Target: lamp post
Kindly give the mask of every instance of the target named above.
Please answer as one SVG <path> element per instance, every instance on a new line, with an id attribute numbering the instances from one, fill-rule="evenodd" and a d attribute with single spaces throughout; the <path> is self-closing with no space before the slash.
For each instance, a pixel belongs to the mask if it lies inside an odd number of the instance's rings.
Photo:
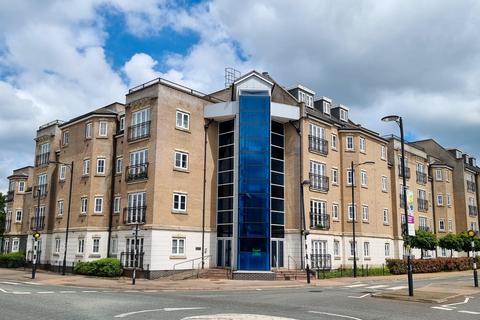
<path id="1" fill-rule="evenodd" d="M 305 259 L 306 267 L 305 267 L 307 279 L 307 283 L 310 284 L 311 281 L 310 276 L 310 269 L 308 261 L 307 238 L 308 234 L 309 234 L 306 228 L 305 206 L 304 203 L 304 190 L 303 190 L 305 185 L 310 185 L 310 180 L 305 180 L 300 183 L 301 204 L 302 223 L 301 229 L 302 227 L 304 237 L 305 255 Z"/>
<path id="2" fill-rule="evenodd" d="M 65 246 L 63 259 L 62 270 L 62 275 L 66 275 L 66 265 L 67 251 L 68 239 L 70 223 L 71 201 L 72 196 L 73 176 L 73 172 L 74 164 L 73 160 L 70 164 L 68 163 L 64 163 L 56 161 L 51 161 L 48 163 L 60 164 L 70 168 L 70 175 L 69 194 L 69 198 L 67 215 L 67 219 L 65 235 Z"/>
<path id="3" fill-rule="evenodd" d="M 399 125 L 401 138 L 401 147 L 402 161 L 401 166 L 402 172 L 403 194 L 403 200 L 405 221 L 404 238 L 404 246 L 407 250 L 407 266 L 408 282 L 408 286 L 409 296 L 413 296 L 413 271 L 411 259 L 411 251 L 410 240 L 408 230 L 408 213 L 406 192 L 407 188 L 406 183 L 406 178 L 405 155 L 405 145 L 403 123 L 402 117 L 395 115 L 391 115 L 389 116 L 384 116 L 381 120 L 385 122 L 395 122 Z"/>
<path id="4" fill-rule="evenodd" d="M 353 275 L 355 279 L 357 275 L 357 256 L 356 251 L 357 253 L 356 242 L 356 220 L 355 197 L 355 185 L 354 181 L 355 173 L 354 175 L 355 170 L 355 166 L 356 167 L 363 165 L 375 164 L 375 162 L 373 161 L 368 161 L 356 164 L 355 165 L 353 161 L 351 161 L 351 184 L 352 206 L 352 210 L 353 214 L 352 221 L 352 230 L 353 240 L 352 244 L 353 248 Z"/>

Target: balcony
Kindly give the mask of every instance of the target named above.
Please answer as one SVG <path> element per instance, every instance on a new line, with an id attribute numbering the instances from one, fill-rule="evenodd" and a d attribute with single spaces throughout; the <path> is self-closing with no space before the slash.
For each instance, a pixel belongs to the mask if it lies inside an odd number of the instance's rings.
<path id="1" fill-rule="evenodd" d="M 406 179 L 409 179 L 410 177 L 410 168 L 408 167 L 405 168 Z M 402 167 L 400 163 L 398 166 L 399 173 L 399 177 L 402 177 Z"/>
<path id="2" fill-rule="evenodd" d="M 309 151 L 318 153 L 323 155 L 327 155 L 328 153 L 328 140 L 316 136 L 310 135 L 309 136 Z"/>
<path id="3" fill-rule="evenodd" d="M 47 195 L 47 184 L 41 184 L 43 185 L 34 186 L 33 191 L 33 197 L 36 198 L 37 198 L 39 195 L 41 199 Z"/>
<path id="4" fill-rule="evenodd" d="M 423 212 L 427 212 L 428 210 L 428 200 L 419 198 L 417 199 L 418 211 Z"/>
<path id="5" fill-rule="evenodd" d="M 124 223 L 130 225 L 140 224 L 144 224 L 145 222 L 146 210 L 147 206 L 138 206 L 134 207 L 128 207 L 124 209 Z"/>
<path id="6" fill-rule="evenodd" d="M 133 251 L 129 251 L 125 252 L 121 252 L 120 255 L 120 260 L 122 267 L 127 269 L 129 268 L 133 268 L 134 266 L 139 269 L 143 270 L 143 268 L 144 252 L 139 252 L 136 258 L 135 256 L 135 252 Z"/>
<path id="7" fill-rule="evenodd" d="M 35 166 L 39 166 L 48 165 L 50 156 L 50 152 L 47 152 L 43 153 L 36 155 Z"/>
<path id="8" fill-rule="evenodd" d="M 10 191 L 8 191 L 6 199 L 6 202 L 10 202 L 13 201 L 14 197 L 14 191 L 12 190 Z"/>
<path id="9" fill-rule="evenodd" d="M 326 192 L 328 192 L 329 188 L 329 178 L 326 176 L 321 175 L 313 173 L 310 173 L 309 178 L 310 176 L 310 190 Z"/>
<path id="10" fill-rule="evenodd" d="M 148 167 L 149 163 L 147 162 L 148 163 L 136 164 L 138 165 L 127 166 L 126 171 L 127 172 L 126 179 L 127 182 L 140 180 L 144 180 L 148 179 Z"/>
<path id="11" fill-rule="evenodd" d="M 129 142 L 150 137 L 150 133 L 151 121 L 147 121 L 145 122 L 130 126 L 128 129 L 128 140 Z"/>
<path id="12" fill-rule="evenodd" d="M 417 183 L 424 185 L 426 185 L 428 180 L 428 177 L 426 173 L 418 171 L 416 171 L 416 179 Z"/>
<path id="13" fill-rule="evenodd" d="M 30 228 L 32 231 L 40 231 L 44 229 L 45 225 L 45 216 L 34 216 L 36 217 L 32 217 L 31 221 Z"/>
<path id="14" fill-rule="evenodd" d="M 329 254 L 312 254 L 310 255 L 311 263 L 311 269 L 318 270 L 330 270 L 331 268 L 331 255 Z"/>
<path id="15" fill-rule="evenodd" d="M 325 230 L 329 230 L 330 228 L 330 215 L 311 212 L 310 215 L 310 228 L 314 229 Z"/>
<path id="16" fill-rule="evenodd" d="M 467 191 L 470 192 L 475 192 L 476 190 L 476 185 L 474 181 L 471 181 L 467 180 Z"/>
<path id="17" fill-rule="evenodd" d="M 468 208 L 469 216 L 472 217 L 476 217 L 478 214 L 478 210 L 477 206 L 469 205 Z"/>

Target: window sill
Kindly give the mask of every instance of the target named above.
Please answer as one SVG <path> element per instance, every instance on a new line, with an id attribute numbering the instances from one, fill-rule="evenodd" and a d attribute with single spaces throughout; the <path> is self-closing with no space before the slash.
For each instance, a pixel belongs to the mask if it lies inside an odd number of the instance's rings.
<path id="1" fill-rule="evenodd" d="M 95 212 L 91 215 L 94 216 L 103 216 L 104 215 L 103 212 Z"/>
<path id="2" fill-rule="evenodd" d="M 382 190 L 382 193 L 388 193 L 388 190 Z"/>
<path id="3" fill-rule="evenodd" d="M 109 138 L 108 135 L 106 136 L 98 136 L 95 138 L 100 139 L 108 139 Z"/>
<path id="4" fill-rule="evenodd" d="M 369 221 L 367 220 L 362 220 L 362 223 L 367 224 L 369 224 Z"/>
<path id="5" fill-rule="evenodd" d="M 365 156 L 367 152 L 365 151 L 360 150 L 361 155 L 362 154 L 365 154 Z"/>
<path id="6" fill-rule="evenodd" d="M 21 224 L 23 222 L 19 221 L 15 221 L 14 224 Z"/>
<path id="7" fill-rule="evenodd" d="M 178 127 L 176 125 L 175 129 L 186 133 L 191 133 L 190 129 L 189 129 Z"/>
<path id="8" fill-rule="evenodd" d="M 60 253 L 53 253 L 53 256 L 59 257 L 60 255 Z"/>
<path id="9" fill-rule="evenodd" d="M 174 167 L 173 170 L 174 171 L 186 173 L 190 173 L 190 170 L 181 168 L 178 168 Z"/>
<path id="10" fill-rule="evenodd" d="M 187 257 L 183 255 L 170 255 L 170 257 L 168 258 L 173 259 L 186 259 Z"/>
<path id="11" fill-rule="evenodd" d="M 89 258 L 100 258 L 101 256 L 101 254 L 97 253 L 93 253 L 95 254 L 91 254 L 90 253 Z"/>
<path id="12" fill-rule="evenodd" d="M 368 185 L 361 185 L 362 188 L 367 189 L 368 189 Z"/>
<path id="13" fill-rule="evenodd" d="M 145 137 L 141 138 L 140 138 L 129 141 L 128 140 L 128 144 L 133 144 L 139 142 L 146 141 L 150 139 L 150 136 Z"/>
<path id="14" fill-rule="evenodd" d="M 355 152 L 355 150 L 353 149 L 345 149 L 345 152 Z"/>
<path id="15" fill-rule="evenodd" d="M 332 186 L 337 186 L 338 188 L 339 184 L 337 183 L 333 183 L 332 181 Z"/>
<path id="16" fill-rule="evenodd" d="M 341 221 L 337 218 L 332 218 L 332 221 L 335 222 L 339 222 Z"/>
<path id="17" fill-rule="evenodd" d="M 88 178 L 91 176 L 88 174 L 84 174 L 80 177 L 83 179 L 84 178 Z"/>
<path id="18" fill-rule="evenodd" d="M 171 213 L 174 214 L 184 215 L 188 215 L 188 213 L 189 212 L 185 211 L 172 210 Z"/>
<path id="19" fill-rule="evenodd" d="M 106 177 L 106 174 L 95 174 L 94 177 Z"/>
<path id="20" fill-rule="evenodd" d="M 383 225 L 386 226 L 390 226 L 390 224 L 389 223 L 385 223 L 384 221 Z"/>
<path id="21" fill-rule="evenodd" d="M 340 256 L 336 256 L 335 255 L 334 260 L 341 260 L 341 257 Z"/>
<path id="22" fill-rule="evenodd" d="M 370 261 L 372 259 L 369 257 L 364 257 L 365 262 L 366 261 Z"/>
<path id="23" fill-rule="evenodd" d="M 386 158 L 380 158 L 380 160 L 385 161 L 387 161 Z"/>
<path id="24" fill-rule="evenodd" d="M 82 253 L 79 253 L 75 254 L 75 257 L 78 258 L 83 258 L 84 256 L 84 254 Z"/>
<path id="25" fill-rule="evenodd" d="M 63 217 L 63 215 L 58 215 L 57 214 L 56 219 L 62 219 Z"/>
<path id="26" fill-rule="evenodd" d="M 89 214 L 87 213 L 80 213 L 79 216 L 81 217 L 85 217 Z"/>

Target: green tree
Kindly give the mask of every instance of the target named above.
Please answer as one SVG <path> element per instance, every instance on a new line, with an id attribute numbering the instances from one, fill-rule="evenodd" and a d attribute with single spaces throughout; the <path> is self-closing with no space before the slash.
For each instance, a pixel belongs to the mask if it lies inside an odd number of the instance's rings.
<path id="1" fill-rule="evenodd" d="M 449 250 L 450 250 L 451 254 L 451 258 L 453 255 L 453 251 L 462 251 L 463 245 L 463 241 L 459 236 L 459 235 L 453 233 L 449 233 L 449 234 L 439 239 L 438 243 L 439 247 Z"/>
<path id="2" fill-rule="evenodd" d="M 472 249 L 471 242 L 472 242 L 472 238 L 468 235 L 467 231 L 465 231 L 461 233 L 457 236 L 462 240 L 462 246 L 461 250 L 467 253 L 468 256 L 470 256 L 470 253 Z M 475 249 L 477 252 L 480 251 L 480 240 L 478 237 L 474 237 L 474 241 Z"/>
<path id="3" fill-rule="evenodd" d="M 435 250 L 438 244 L 438 241 L 435 235 L 429 231 L 417 230 L 415 236 L 411 237 L 410 238 L 410 243 L 413 248 L 421 249 L 421 258 L 423 259 L 424 254 L 424 250 Z"/>

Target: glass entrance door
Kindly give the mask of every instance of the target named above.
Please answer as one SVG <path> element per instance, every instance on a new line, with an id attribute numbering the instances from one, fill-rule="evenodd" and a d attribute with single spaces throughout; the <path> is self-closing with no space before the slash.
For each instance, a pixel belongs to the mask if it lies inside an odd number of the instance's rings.
<path id="1" fill-rule="evenodd" d="M 223 239 L 221 238 L 217 240 L 217 266 L 220 267 L 231 267 L 232 244 L 232 240 L 230 239 Z"/>
<path id="2" fill-rule="evenodd" d="M 272 240 L 271 243 L 271 267 L 274 268 L 283 268 L 284 266 L 284 240 Z"/>

